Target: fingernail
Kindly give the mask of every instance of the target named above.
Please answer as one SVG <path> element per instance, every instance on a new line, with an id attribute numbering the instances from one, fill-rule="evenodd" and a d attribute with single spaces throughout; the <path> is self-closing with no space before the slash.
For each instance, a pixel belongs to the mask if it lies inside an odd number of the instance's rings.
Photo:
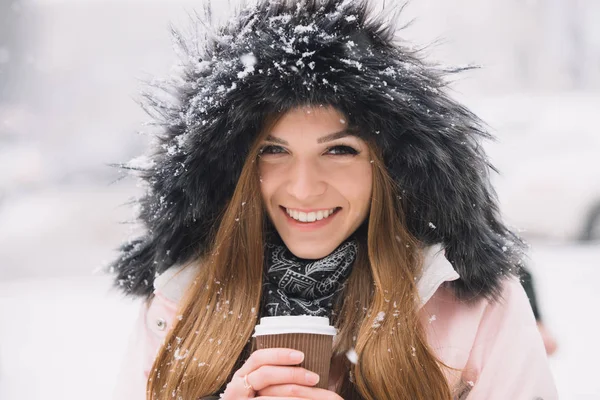
<path id="1" fill-rule="evenodd" d="M 319 375 L 311 372 L 307 372 L 305 376 L 306 381 L 310 384 L 314 384 L 318 383 L 320 379 Z"/>
<path id="2" fill-rule="evenodd" d="M 302 352 L 298 351 L 291 351 L 289 355 L 290 359 L 293 361 L 301 362 L 303 360 L 304 356 L 304 355 Z"/>

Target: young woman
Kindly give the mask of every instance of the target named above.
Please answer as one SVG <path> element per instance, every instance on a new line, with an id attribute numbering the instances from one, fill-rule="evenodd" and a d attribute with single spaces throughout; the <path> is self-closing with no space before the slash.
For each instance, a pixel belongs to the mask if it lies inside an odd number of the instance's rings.
<path id="1" fill-rule="evenodd" d="M 247 399 L 555 399 L 556 393 L 533 314 L 517 277 L 521 262 L 521 241 L 499 221 L 495 197 L 488 180 L 488 164 L 478 141 L 488 136 L 478 119 L 444 92 L 446 70 L 426 64 L 416 53 L 400 45 L 391 19 L 369 13 L 364 2 L 335 0 L 263 1 L 244 9 L 224 25 L 211 28 L 211 20 L 197 25 L 205 30 L 188 40 L 176 35 L 184 52 L 181 76 L 172 82 L 172 103 L 162 95 L 149 98 L 163 129 L 146 168 L 135 167 L 149 187 L 141 202 L 140 218 L 147 228 L 145 235 L 125 244 L 113 267 L 119 285 L 129 294 L 146 298 L 119 391 L 126 399 L 196 399 L 219 395 L 228 400 Z M 297 366 L 304 356 L 289 349 L 253 350 L 251 336 L 261 315 L 326 315 L 337 328 L 328 390 L 315 388 L 315 375 Z M 294 277 L 305 285 L 287 285 Z"/>

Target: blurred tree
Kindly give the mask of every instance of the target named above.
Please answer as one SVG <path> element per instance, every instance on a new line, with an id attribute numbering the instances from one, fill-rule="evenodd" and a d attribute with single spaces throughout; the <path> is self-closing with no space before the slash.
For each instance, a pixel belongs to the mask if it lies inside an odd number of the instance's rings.
<path id="1" fill-rule="evenodd" d="M 22 21 L 24 2 L 23 0 L 0 0 L 0 103 L 11 102 L 16 93 L 16 78 L 22 69 L 25 60 L 24 53 L 23 32 L 24 27 Z"/>

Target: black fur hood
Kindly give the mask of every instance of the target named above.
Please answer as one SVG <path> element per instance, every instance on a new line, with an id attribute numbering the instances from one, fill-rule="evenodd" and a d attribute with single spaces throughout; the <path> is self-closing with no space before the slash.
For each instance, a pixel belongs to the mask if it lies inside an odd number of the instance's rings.
<path id="1" fill-rule="evenodd" d="M 191 35 L 174 32 L 181 54 L 180 73 L 146 96 L 146 106 L 160 128 L 157 142 L 145 165 L 130 163 L 122 166 L 134 171 L 147 185 L 148 191 L 140 200 L 140 221 L 144 224 L 145 234 L 122 245 L 119 256 L 110 266 L 118 285 L 129 294 L 147 296 L 152 294 L 154 276 L 207 250 L 211 228 L 219 223 L 219 215 L 232 194 L 249 148 L 265 116 L 301 105 L 332 104 L 347 116 L 349 125 L 358 128 L 359 134 L 374 139 L 382 150 L 387 168 L 402 190 L 409 230 L 425 245 L 441 244 L 461 279 L 451 283 L 460 298 L 496 297 L 502 279 L 517 272 L 522 256 L 522 242 L 500 222 L 495 195 L 489 183 L 489 166 L 479 141 L 490 137 L 479 119 L 445 93 L 446 75 L 456 72 L 423 62 L 418 52 L 402 45 L 393 18 L 371 12 L 363 1 L 336 0 L 260 1 L 257 5 L 247 6 L 226 23 L 216 27 L 207 16 L 197 18 L 197 31 Z"/>

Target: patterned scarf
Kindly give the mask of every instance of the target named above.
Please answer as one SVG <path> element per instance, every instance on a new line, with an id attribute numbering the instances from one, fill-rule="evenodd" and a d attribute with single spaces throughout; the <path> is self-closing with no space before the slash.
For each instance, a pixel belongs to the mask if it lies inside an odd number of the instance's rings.
<path id="1" fill-rule="evenodd" d="M 344 288 L 345 282 L 351 271 L 358 249 L 357 242 L 352 238 L 343 243 L 329 255 L 319 260 L 307 260 L 298 258 L 291 253 L 285 245 L 267 243 L 265 253 L 265 274 L 263 282 L 263 303 L 261 315 L 266 316 L 297 315 L 330 316 L 335 295 Z"/>

